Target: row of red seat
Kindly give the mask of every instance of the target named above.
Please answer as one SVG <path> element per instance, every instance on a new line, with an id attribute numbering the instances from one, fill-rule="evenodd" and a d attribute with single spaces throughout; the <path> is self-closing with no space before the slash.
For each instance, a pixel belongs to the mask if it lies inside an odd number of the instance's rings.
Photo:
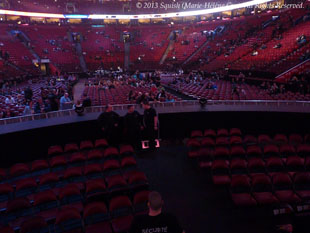
<path id="1" fill-rule="evenodd" d="M 243 175 L 237 175 L 232 177 L 230 189 L 233 202 L 238 206 L 248 206 L 263 205 L 283 203 L 290 203 L 295 204 L 307 201 L 310 197 L 310 189 L 309 185 L 310 181 L 310 173 L 296 173 L 293 179 L 286 173 L 277 173 L 271 178 L 264 174 L 260 174 L 254 175 L 250 177 Z"/>
<path id="2" fill-rule="evenodd" d="M 135 193 L 132 199 L 126 195 L 119 195 L 111 198 L 108 204 L 109 207 L 107 208 L 107 203 L 102 201 L 89 202 L 81 205 L 76 209 L 77 205 L 67 205 L 57 208 L 57 196 L 50 190 L 48 190 L 35 200 L 31 209 L 31 203 L 25 198 L 17 200 L 15 203 L 10 203 L 8 213 L 6 219 L 2 218 L 2 220 L 12 219 L 14 217 L 20 217 L 14 222 L 17 223 L 18 221 L 18 225 L 11 224 L 5 227 L 0 227 L 1 233 L 10 233 L 18 229 L 20 233 L 39 232 L 77 232 L 94 233 L 98 232 L 115 233 L 120 233 L 128 230 L 134 215 L 144 213 L 147 209 L 148 191 L 145 190 Z M 52 219 L 54 223 L 50 224 Z M 83 219 L 81 216 L 82 212 Z"/>

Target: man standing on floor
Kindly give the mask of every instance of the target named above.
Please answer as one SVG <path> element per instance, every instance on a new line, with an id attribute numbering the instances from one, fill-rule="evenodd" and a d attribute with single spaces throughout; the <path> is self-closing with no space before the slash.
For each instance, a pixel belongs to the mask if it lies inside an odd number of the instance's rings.
<path id="1" fill-rule="evenodd" d="M 111 145 L 117 145 L 119 141 L 120 134 L 119 129 L 119 122 L 120 118 L 118 114 L 112 110 L 112 106 L 111 105 L 107 105 L 104 112 L 100 114 L 100 115 L 98 118 L 98 122 L 101 129 L 105 138 L 106 138 Z"/>
<path id="2" fill-rule="evenodd" d="M 154 191 L 149 194 L 148 199 L 148 203 L 149 213 L 146 215 L 137 215 L 134 219 L 132 223 L 130 228 L 129 233 L 149 233 L 153 232 L 162 233 L 185 233 L 179 224 L 177 218 L 170 214 L 166 213 L 162 213 L 163 199 L 162 201 L 161 195 L 157 192 Z"/>
<path id="3" fill-rule="evenodd" d="M 150 151 L 155 150 L 156 143 L 155 142 L 156 137 L 156 133 L 158 129 L 158 119 L 157 114 L 155 109 L 150 106 L 149 102 L 145 101 L 143 103 L 144 113 L 143 120 L 145 132 L 147 140 L 149 140 L 149 149 L 152 150 Z"/>
<path id="4" fill-rule="evenodd" d="M 131 144 L 134 148 L 139 150 L 141 148 L 140 145 L 140 141 L 142 122 L 142 118 L 139 112 L 136 111 L 134 105 L 130 105 L 126 108 L 128 108 L 128 113 L 125 115 L 124 120 L 124 129 L 125 139 L 127 143 Z"/>

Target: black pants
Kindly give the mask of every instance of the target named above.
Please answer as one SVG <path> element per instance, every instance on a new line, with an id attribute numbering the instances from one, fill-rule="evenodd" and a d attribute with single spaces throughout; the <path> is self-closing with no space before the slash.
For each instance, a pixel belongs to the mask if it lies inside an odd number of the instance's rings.
<path id="1" fill-rule="evenodd" d="M 125 134 L 125 142 L 128 143 L 133 146 L 136 150 L 140 150 L 141 148 L 141 138 L 140 134 L 141 136 L 140 130 L 138 130 L 128 129 L 126 133 Z"/>
<path id="2" fill-rule="evenodd" d="M 150 150 L 154 150 L 156 146 L 156 141 L 155 143 L 156 135 L 156 131 L 154 130 L 154 126 L 150 127 L 147 127 L 145 128 L 146 138 L 149 142 L 149 148 Z"/>

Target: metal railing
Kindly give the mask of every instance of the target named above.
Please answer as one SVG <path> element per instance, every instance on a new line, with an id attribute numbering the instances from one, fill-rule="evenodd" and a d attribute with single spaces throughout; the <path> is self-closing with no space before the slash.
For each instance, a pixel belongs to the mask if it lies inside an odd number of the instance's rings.
<path id="1" fill-rule="evenodd" d="M 255 108 L 255 106 L 261 106 L 272 107 L 269 111 L 275 111 L 277 107 L 300 107 L 300 110 L 306 112 L 310 112 L 310 101 L 294 101 L 290 100 L 286 101 L 270 100 L 208 100 L 205 105 L 208 106 L 220 105 L 225 106 L 251 106 Z M 63 110 L 52 112 L 36 114 L 8 118 L 0 119 L 0 126 L 2 125 L 18 123 L 45 119 L 49 119 L 59 117 L 64 117 L 77 115 L 76 114 L 74 109 L 70 109 L 68 110 Z M 182 107 L 197 107 L 201 106 L 198 100 L 185 100 L 187 101 L 167 102 L 155 102 L 151 104 L 156 108 L 160 108 L 163 109 L 168 108 L 171 113 L 171 108 Z M 90 113 L 99 113 L 104 111 L 105 106 L 93 106 L 85 109 L 85 114 Z M 113 110 L 127 110 L 127 106 L 131 104 L 124 104 L 120 105 L 113 105 Z M 141 105 L 136 105 L 138 109 L 141 108 Z"/>

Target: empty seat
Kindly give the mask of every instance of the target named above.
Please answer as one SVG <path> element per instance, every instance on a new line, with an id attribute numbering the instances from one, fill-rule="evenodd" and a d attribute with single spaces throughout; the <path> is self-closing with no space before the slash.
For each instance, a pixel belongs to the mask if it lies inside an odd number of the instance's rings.
<path id="1" fill-rule="evenodd" d="M 191 157 L 198 157 L 199 155 L 199 150 L 201 145 L 199 141 L 196 139 L 192 138 L 187 141 L 187 145 L 189 148 L 188 156 Z"/>
<path id="2" fill-rule="evenodd" d="M 247 144 L 252 144 L 257 143 L 257 138 L 255 136 L 251 135 L 246 135 L 244 138 L 243 142 Z"/>
<path id="3" fill-rule="evenodd" d="M 88 152 L 87 157 L 88 160 L 97 159 L 101 159 L 103 156 L 103 152 L 97 149 L 93 150 L 92 150 Z"/>
<path id="4" fill-rule="evenodd" d="M 201 146 L 204 147 L 213 147 L 215 146 L 215 142 L 213 138 L 207 137 L 206 137 L 202 139 L 201 142 Z"/>
<path id="5" fill-rule="evenodd" d="M 231 182 L 231 193 L 232 199 L 235 205 L 240 206 L 253 206 L 257 204 L 256 201 L 251 194 L 251 187 L 248 176 L 243 175 L 235 175 L 237 176 L 233 176 Z"/>
<path id="6" fill-rule="evenodd" d="M 104 172 L 108 172 L 112 170 L 116 170 L 120 168 L 120 165 L 118 160 L 114 159 L 110 159 L 110 160 L 105 161 L 103 165 L 102 166 Z"/>
<path id="7" fill-rule="evenodd" d="M 193 138 L 199 137 L 203 137 L 202 131 L 200 130 L 193 130 L 191 133 L 190 137 Z"/>
<path id="8" fill-rule="evenodd" d="M 134 154 L 134 150 L 132 146 L 130 145 L 122 145 L 120 148 L 120 154 L 123 155 L 130 155 Z"/>
<path id="9" fill-rule="evenodd" d="M 58 204 L 56 194 L 52 191 L 54 190 L 48 190 L 41 192 L 34 195 L 34 213 L 35 213 L 47 220 L 54 219 L 56 216 L 57 212 L 57 208 Z"/>
<path id="10" fill-rule="evenodd" d="M 121 163 L 121 167 L 123 167 L 136 166 L 137 163 L 134 157 L 129 156 L 127 157 L 122 158 Z"/>
<path id="11" fill-rule="evenodd" d="M 228 141 L 227 137 L 217 137 L 215 142 L 217 146 L 225 146 L 230 144 L 229 139 Z"/>
<path id="12" fill-rule="evenodd" d="M 63 156 L 56 156 L 50 159 L 50 163 L 51 167 L 63 166 L 67 164 L 67 161 L 65 157 Z"/>
<path id="13" fill-rule="evenodd" d="M 291 176 L 292 178 L 294 174 L 296 172 L 303 172 L 304 170 L 304 161 L 301 157 L 297 156 L 292 156 L 288 158 L 287 158 L 286 162 L 286 166 L 287 170 Z"/>
<path id="14" fill-rule="evenodd" d="M 292 144 L 298 145 L 302 143 L 303 143 L 303 139 L 301 135 L 299 134 L 290 134 L 289 137 L 289 143 Z"/>
<path id="15" fill-rule="evenodd" d="M 286 157 L 295 155 L 296 153 L 294 146 L 286 144 L 282 145 L 281 144 L 280 151 L 279 149 L 281 156 L 282 156 Z"/>
<path id="16" fill-rule="evenodd" d="M 299 156 L 305 157 L 310 156 L 310 145 L 306 144 L 301 144 L 297 146 L 297 152 Z"/>
<path id="17" fill-rule="evenodd" d="M 76 152 L 78 153 L 75 153 L 70 156 L 70 161 L 69 159 L 70 163 L 84 162 L 86 159 L 86 158 L 85 154 L 81 152 Z"/>
<path id="18" fill-rule="evenodd" d="M 275 142 L 278 143 L 282 143 L 283 144 L 288 143 L 288 139 L 286 135 L 282 134 L 276 134 L 274 138 Z"/>
<path id="19" fill-rule="evenodd" d="M 124 191 L 128 189 L 127 184 L 127 183 L 124 177 L 120 175 L 115 175 L 107 177 L 106 176 L 106 181 L 109 191 L 114 192 L 120 192 Z"/>
<path id="20" fill-rule="evenodd" d="M 270 179 L 267 175 L 263 174 L 257 174 L 252 177 L 252 193 L 255 199 L 258 203 L 263 205 L 268 204 L 274 204 L 279 202 L 277 198 L 273 195 L 273 191 L 272 184 Z"/>
<path id="21" fill-rule="evenodd" d="M 94 164 L 89 164 L 84 167 L 84 173 L 85 175 L 94 177 L 94 175 L 98 174 L 100 175 L 102 171 L 102 169 L 100 165 L 101 164 L 97 164 L 98 163 Z"/>
<path id="22" fill-rule="evenodd" d="M 243 174 L 247 174 L 247 164 L 245 160 L 241 159 L 237 159 L 239 158 L 231 160 L 230 165 L 231 176 L 232 175 Z"/>
<path id="23" fill-rule="evenodd" d="M 119 154 L 119 152 L 117 148 L 113 147 L 108 147 L 110 148 L 105 149 L 104 153 L 104 157 L 114 156 L 118 156 Z"/>
<path id="24" fill-rule="evenodd" d="M 48 184 L 54 184 L 59 181 L 59 178 L 57 174 L 53 173 L 49 173 L 42 175 L 39 179 L 39 184 L 40 186 Z"/>
<path id="25" fill-rule="evenodd" d="M 93 143 L 89 140 L 85 141 L 82 141 L 80 144 L 80 149 L 82 150 L 86 149 L 90 149 L 94 147 Z"/>
<path id="26" fill-rule="evenodd" d="M 32 172 L 41 170 L 46 169 L 50 168 L 49 167 L 48 162 L 45 160 L 37 160 L 33 162 L 32 162 L 31 166 L 31 170 Z"/>
<path id="27" fill-rule="evenodd" d="M 279 156 L 279 148 L 277 146 L 273 145 L 267 145 L 265 146 L 264 147 L 264 155 L 266 158 L 274 156 L 277 156 L 275 157 Z"/>
<path id="28" fill-rule="evenodd" d="M 230 153 L 231 158 L 245 158 L 246 153 L 243 147 L 241 146 L 233 146 L 232 148 L 231 146 Z"/>
<path id="29" fill-rule="evenodd" d="M 63 150 L 61 146 L 57 145 L 53 146 L 50 146 L 48 149 L 48 155 L 52 155 L 59 154 L 63 153 Z"/>
<path id="30" fill-rule="evenodd" d="M 0 225 L 0 232 L 3 233 L 15 233 L 15 232 L 12 227 L 8 226 L 2 227 Z"/>
<path id="31" fill-rule="evenodd" d="M 217 136 L 222 136 L 227 137 L 229 134 L 227 129 L 218 129 L 217 132 Z"/>
<path id="32" fill-rule="evenodd" d="M 224 160 L 215 160 L 212 164 L 211 168 L 213 183 L 219 185 L 225 185 L 230 183 L 230 175 L 228 163 Z"/>
<path id="33" fill-rule="evenodd" d="M 243 141 L 241 137 L 239 136 L 231 136 L 230 139 L 230 143 L 231 145 L 236 144 L 242 144 Z"/>
<path id="34" fill-rule="evenodd" d="M 148 211 L 148 205 L 147 207 L 149 191 L 147 190 L 142 190 L 144 191 L 137 192 L 134 196 L 133 200 L 133 204 L 134 210 L 136 214 L 146 214 Z"/>
<path id="35" fill-rule="evenodd" d="M 271 143 L 272 140 L 271 139 L 269 135 L 261 134 L 263 135 L 259 135 L 258 138 L 258 142 L 261 143 L 266 144 Z"/>
<path id="36" fill-rule="evenodd" d="M 85 191 L 87 198 L 93 198 L 91 197 L 101 196 L 105 195 L 107 191 L 106 189 L 105 180 L 102 178 L 98 178 L 100 179 L 95 179 L 87 180 L 86 183 L 86 189 Z"/>
<path id="37" fill-rule="evenodd" d="M 264 174 L 266 171 L 265 166 L 265 162 L 260 158 L 253 157 L 248 160 L 248 170 L 251 175 L 260 174 Z"/>
<path id="38" fill-rule="evenodd" d="M 103 232 L 108 233 L 112 233 L 112 231 L 111 226 L 109 221 L 110 217 L 107 210 L 105 203 L 101 202 L 94 202 L 86 205 L 83 212 L 84 212 L 83 217 L 85 225 L 85 232 L 88 233 L 99 233 Z"/>
<path id="39" fill-rule="evenodd" d="M 292 182 L 290 176 L 286 173 L 277 173 L 279 174 L 275 174 L 272 179 L 273 181 L 275 192 L 275 194 L 278 199 L 279 200 L 284 203 L 295 203 L 300 201 L 300 198 L 294 193 L 293 188 Z"/>
<path id="40" fill-rule="evenodd" d="M 12 221 L 16 219 L 20 218 L 19 220 L 21 221 L 27 216 L 31 215 L 32 213 L 31 205 L 29 199 L 24 197 L 22 198 L 16 198 L 13 200 L 8 201 L 6 209 L 6 215 L 4 216 L 2 216 L 2 220 L 8 222 Z M 14 225 L 15 228 L 16 224 L 12 224 L 10 224 L 13 226 Z"/>
<path id="41" fill-rule="evenodd" d="M 22 163 L 20 163 L 13 165 L 10 169 L 10 175 L 13 176 L 18 176 L 23 175 L 29 172 L 30 171 L 28 166 L 27 165 Z"/>
<path id="42" fill-rule="evenodd" d="M 310 198 L 310 174 L 307 172 L 297 172 L 299 173 L 295 173 L 294 178 L 294 185 L 296 193 L 304 200 L 309 200 Z"/>
<path id="43" fill-rule="evenodd" d="M 19 180 L 16 183 L 16 189 L 15 196 L 17 197 L 21 197 L 26 196 L 33 193 L 37 186 L 36 180 L 33 178 L 27 178 Z"/>
<path id="44" fill-rule="evenodd" d="M 38 216 L 34 216 L 29 218 L 22 223 L 20 227 L 20 233 L 24 233 L 41 232 L 49 232 L 48 226 L 47 223 L 43 217 Z"/>
<path id="45" fill-rule="evenodd" d="M 217 147 L 214 152 L 214 159 L 216 160 L 229 159 L 229 150 L 225 147 Z"/>
<path id="46" fill-rule="evenodd" d="M 81 233 L 82 231 L 82 225 L 81 218 L 80 214 L 78 210 L 74 208 L 69 208 L 65 207 L 67 208 L 62 208 L 62 209 L 58 211 L 55 223 L 55 231 L 57 232 L 76 233 Z"/>
<path id="47" fill-rule="evenodd" d="M 69 143 L 71 144 L 66 144 L 64 148 L 64 152 L 74 152 L 79 150 L 78 145 L 75 143 Z"/>
<path id="48" fill-rule="evenodd" d="M 133 189 L 138 188 L 144 187 L 148 185 L 148 181 L 146 176 L 143 172 L 139 171 L 131 171 L 124 174 L 124 176 L 128 181 L 129 186 Z"/>
<path id="49" fill-rule="evenodd" d="M 78 177 L 82 176 L 82 168 L 80 167 L 71 167 L 67 169 L 66 169 L 64 173 L 64 179 L 68 179 L 74 177 Z"/>
<path id="50" fill-rule="evenodd" d="M 241 136 L 242 134 L 240 129 L 238 128 L 231 128 L 230 131 L 229 135 L 230 134 L 231 136 L 235 135 L 236 136 Z"/>
<path id="51" fill-rule="evenodd" d="M 216 132 L 214 130 L 210 129 L 206 129 L 204 132 L 204 136 L 207 137 L 215 138 L 216 136 Z"/>
<path id="52" fill-rule="evenodd" d="M 266 162 L 266 167 L 268 172 L 270 176 L 272 176 L 277 173 L 281 173 L 284 172 L 284 166 L 283 162 L 281 158 L 273 157 L 272 158 L 268 158 Z"/>
<path id="53" fill-rule="evenodd" d="M 246 150 L 247 156 L 248 158 L 255 157 L 262 157 L 262 151 L 260 147 L 255 145 L 251 146 L 248 146 Z"/>
<path id="54" fill-rule="evenodd" d="M 113 219 L 111 221 L 112 227 L 114 232 L 117 233 L 124 232 L 128 231 L 130 226 L 133 219 L 132 214 L 132 204 L 128 197 L 126 196 L 118 196 L 113 198 L 112 198 L 109 204 L 109 210 Z"/>
<path id="55" fill-rule="evenodd" d="M 97 139 L 95 142 L 95 147 L 107 147 L 108 145 L 108 143 L 106 139 Z"/>
<path id="56" fill-rule="evenodd" d="M 68 184 L 68 185 L 61 189 L 59 193 L 59 196 L 60 204 L 64 206 L 65 205 L 68 207 L 73 207 L 80 211 L 82 211 L 83 207 L 81 202 L 83 198 L 77 185 L 73 184 Z"/>

